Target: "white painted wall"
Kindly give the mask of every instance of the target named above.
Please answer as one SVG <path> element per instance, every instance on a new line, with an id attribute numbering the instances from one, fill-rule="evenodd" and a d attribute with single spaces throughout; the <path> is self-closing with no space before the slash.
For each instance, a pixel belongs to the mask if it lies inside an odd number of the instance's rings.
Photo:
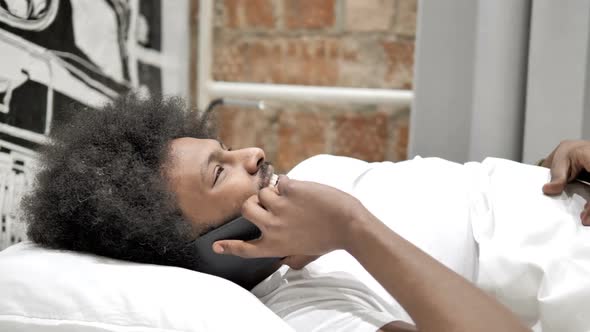
<path id="1" fill-rule="evenodd" d="M 448 1 L 426 0 L 419 2 L 417 28 L 414 83 L 415 96 L 411 114 L 409 146 L 409 158 L 416 155 L 429 156 L 439 156 L 451 160 L 462 161 L 468 158 L 473 90 L 473 78 L 477 3 L 472 0 L 454 0 Z"/>
<path id="2" fill-rule="evenodd" d="M 182 0 L 166 1 L 162 0 L 162 51 L 163 55 L 162 72 L 162 92 L 166 95 L 177 95 L 182 97 L 188 101 L 190 94 L 189 90 L 190 44 L 189 0 Z"/>
<path id="3" fill-rule="evenodd" d="M 438 156 L 459 162 L 481 160 L 488 155 L 532 163 L 545 156 L 564 138 L 590 138 L 590 104 L 588 78 L 590 73 L 588 49 L 590 45 L 590 0 L 448 0 L 444 1 L 422 0 L 419 5 L 415 78 L 415 98 L 412 111 L 409 155 Z"/>
<path id="4" fill-rule="evenodd" d="M 528 49 L 530 2 L 522 0 L 478 0 L 475 63 L 473 81 L 473 103 L 471 107 L 471 121 L 468 160 L 482 160 L 488 156 L 500 157 L 520 161 L 522 154 L 522 133 L 524 122 L 524 112 L 526 85 L 526 74 Z"/>
<path id="5" fill-rule="evenodd" d="M 526 123 L 524 131 L 524 161 L 530 163 L 546 156 L 562 139 L 590 139 L 590 86 L 588 80 L 590 70 L 589 61 L 590 31 L 590 0 L 534 0 L 532 8 L 532 15 L 528 69 L 526 104 Z"/>

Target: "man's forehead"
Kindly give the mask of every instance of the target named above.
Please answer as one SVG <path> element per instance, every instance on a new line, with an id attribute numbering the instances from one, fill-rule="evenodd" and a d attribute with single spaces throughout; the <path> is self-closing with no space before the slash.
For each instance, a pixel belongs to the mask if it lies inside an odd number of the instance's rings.
<path id="1" fill-rule="evenodd" d="M 202 139 L 183 137 L 185 138 L 178 138 L 171 141 L 170 146 L 168 165 L 168 175 L 173 180 L 186 179 L 187 176 L 194 177 L 198 171 L 198 165 L 206 158 L 209 153 L 207 147 L 210 143 Z"/>
<path id="2" fill-rule="evenodd" d="M 208 139 L 201 139 L 190 137 L 181 137 L 183 138 L 178 138 L 171 140 L 170 147 L 173 152 L 182 153 L 186 152 L 186 150 L 191 150 L 207 144 Z"/>
<path id="3" fill-rule="evenodd" d="M 198 152 L 203 150 L 203 148 L 213 145 L 216 146 L 223 146 L 223 143 L 218 139 L 202 139 L 190 137 L 184 137 L 178 138 L 172 140 L 170 144 L 170 150 L 174 153 Z"/>

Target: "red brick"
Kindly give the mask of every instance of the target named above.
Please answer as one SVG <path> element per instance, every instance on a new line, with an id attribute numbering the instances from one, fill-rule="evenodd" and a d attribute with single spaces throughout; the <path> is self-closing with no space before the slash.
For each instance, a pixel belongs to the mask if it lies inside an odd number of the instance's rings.
<path id="1" fill-rule="evenodd" d="M 225 18 L 224 22 L 226 27 L 231 28 L 237 28 L 241 26 L 239 17 L 238 13 L 239 7 L 241 0 L 224 0 L 224 8 Z"/>
<path id="2" fill-rule="evenodd" d="M 359 60 L 359 53 L 357 49 L 344 48 L 342 52 L 342 60 L 354 62 Z"/>
<path id="3" fill-rule="evenodd" d="M 399 116 L 394 119 L 393 128 L 391 147 L 392 147 L 392 160 L 399 161 L 406 160 L 408 157 L 409 126 L 409 117 L 406 113 L 406 115 Z"/>
<path id="4" fill-rule="evenodd" d="M 286 56 L 290 57 L 294 57 L 298 55 L 298 50 L 297 45 L 293 42 L 288 42 L 287 45 Z"/>
<path id="5" fill-rule="evenodd" d="M 339 65 L 336 56 L 339 54 L 333 50 L 337 47 L 337 41 L 333 39 L 316 38 L 312 39 L 296 38 L 287 41 L 289 52 L 286 53 L 283 60 L 284 67 L 282 68 L 284 75 L 284 79 L 281 83 L 290 84 L 319 85 L 337 85 L 339 74 Z"/>
<path id="6" fill-rule="evenodd" d="M 395 8 L 395 2 L 390 0 L 346 0 L 346 28 L 350 31 L 385 31 L 391 28 L 391 24 Z"/>
<path id="7" fill-rule="evenodd" d="M 244 62 L 248 64 L 246 67 L 246 74 L 243 81 L 263 83 L 280 83 L 284 82 L 285 73 L 284 72 L 284 53 L 281 41 L 273 40 L 271 41 L 261 40 L 245 43 L 244 51 L 240 56 L 244 56 Z"/>
<path id="8" fill-rule="evenodd" d="M 214 52 L 212 70 L 212 75 L 215 80 L 226 81 L 243 81 L 246 76 L 246 69 L 247 67 L 245 63 L 244 53 L 248 45 L 243 44 L 231 45 L 222 44 L 220 45 L 216 45 Z"/>
<path id="9" fill-rule="evenodd" d="M 275 165 L 280 172 L 286 172 L 303 160 L 314 155 L 327 152 L 327 130 L 329 126 L 330 116 L 327 112 L 282 111 L 279 116 L 278 123 L 278 138 L 277 157 Z"/>
<path id="10" fill-rule="evenodd" d="M 273 4 L 271 0 L 224 0 L 225 22 L 225 26 L 232 29 L 239 28 L 270 28 L 274 27 L 275 18 L 273 11 Z"/>
<path id="11" fill-rule="evenodd" d="M 410 37 L 414 37 L 416 32 L 417 8 L 417 0 L 398 0 L 398 12 L 395 24 L 395 32 L 400 35 Z"/>
<path id="12" fill-rule="evenodd" d="M 329 39 L 327 42 L 327 46 L 328 52 L 327 56 L 332 59 L 338 57 L 339 51 L 339 40 L 337 39 Z"/>
<path id="13" fill-rule="evenodd" d="M 412 89 L 414 54 L 414 42 L 406 41 L 384 41 L 382 44 L 386 59 L 386 71 L 384 76 L 384 80 L 387 86 L 390 87 L 402 89 Z"/>
<path id="14" fill-rule="evenodd" d="M 276 144 L 276 133 L 273 129 L 273 125 L 276 121 L 277 112 L 273 110 L 261 110 L 222 106 L 216 109 L 217 124 L 219 137 L 227 146 L 236 149 L 248 147 L 260 147 L 265 151 L 267 159 L 271 161 L 275 158 Z"/>
<path id="15" fill-rule="evenodd" d="M 381 42 L 372 38 L 357 38 L 349 36 L 341 40 L 341 56 L 339 60 L 339 86 L 374 88 L 384 88 L 383 79 L 385 70 L 384 57 L 382 51 Z"/>
<path id="16" fill-rule="evenodd" d="M 333 152 L 338 155 L 344 155 L 368 161 L 381 161 L 385 159 L 389 135 L 388 126 L 389 115 L 383 112 L 367 111 L 365 112 L 344 112 L 335 116 L 334 121 L 334 133 L 335 137 L 333 145 Z"/>
<path id="17" fill-rule="evenodd" d="M 335 21 L 335 0 L 285 0 L 284 5 L 286 27 L 290 29 L 312 29 L 329 28 L 333 26 Z"/>
<path id="18" fill-rule="evenodd" d="M 262 27 L 269 28 L 274 27 L 275 18 L 273 12 L 273 3 L 269 0 L 243 0 L 245 15 L 246 23 L 248 27 Z"/>
<path id="19" fill-rule="evenodd" d="M 273 62 L 269 62 L 272 57 L 268 44 L 263 41 L 254 41 L 246 44 L 244 56 L 245 56 L 245 62 L 248 63 L 247 69 L 248 71 L 248 77 L 246 80 L 249 78 L 256 82 L 266 83 L 267 82 L 272 82 L 271 78 L 272 74 L 270 66 Z"/>
<path id="20" fill-rule="evenodd" d="M 329 38 L 317 38 L 311 39 L 301 38 L 279 39 L 273 38 L 265 39 L 257 38 L 235 42 L 230 46 L 222 45 L 216 47 L 213 66 L 213 77 L 217 80 L 288 84 L 323 85 L 338 85 L 339 67 L 337 48 L 337 40 Z"/>

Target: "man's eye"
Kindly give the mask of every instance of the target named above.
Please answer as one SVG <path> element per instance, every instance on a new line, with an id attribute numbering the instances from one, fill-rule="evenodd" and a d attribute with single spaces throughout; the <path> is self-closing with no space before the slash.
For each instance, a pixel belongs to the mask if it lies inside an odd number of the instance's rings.
<path id="1" fill-rule="evenodd" d="M 224 169 L 223 167 L 219 166 L 217 167 L 219 168 L 217 168 L 214 180 L 214 183 L 213 184 L 215 185 L 221 173 Z"/>

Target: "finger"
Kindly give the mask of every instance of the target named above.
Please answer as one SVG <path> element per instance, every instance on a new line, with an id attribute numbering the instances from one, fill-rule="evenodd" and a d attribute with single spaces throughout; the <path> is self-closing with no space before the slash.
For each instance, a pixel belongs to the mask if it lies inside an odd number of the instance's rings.
<path id="1" fill-rule="evenodd" d="M 221 240 L 213 243 L 213 251 L 218 254 L 231 255 L 238 256 L 244 258 L 254 258 L 265 257 L 263 251 L 260 246 L 260 241 L 255 240 L 251 241 L 233 240 Z"/>
<path id="2" fill-rule="evenodd" d="M 279 192 L 280 195 L 288 195 L 288 191 L 290 187 L 290 182 L 293 182 L 285 175 L 279 175 L 278 183 L 277 188 Z"/>
<path id="3" fill-rule="evenodd" d="M 561 193 L 564 189 L 567 183 L 569 170 L 571 164 L 568 158 L 555 158 L 550 171 L 551 173 L 551 181 L 543 186 L 543 192 L 548 195 L 556 195 Z"/>
<path id="4" fill-rule="evenodd" d="M 557 150 L 557 148 L 556 148 L 544 159 L 542 164 L 541 166 L 545 167 L 550 168 L 553 162 L 553 159 L 555 154 Z"/>
<path id="5" fill-rule="evenodd" d="M 260 203 L 269 211 L 273 212 L 273 208 L 276 204 L 276 203 L 280 198 L 279 194 L 273 189 L 275 188 L 270 188 L 266 187 L 259 191 L 258 196 Z"/>
<path id="6" fill-rule="evenodd" d="M 265 224 L 272 215 L 260 204 L 259 199 L 257 195 L 253 195 L 244 202 L 242 206 L 241 213 L 244 217 L 253 223 L 257 226 L 262 230 Z"/>
<path id="7" fill-rule="evenodd" d="M 560 181 L 561 182 L 550 182 L 544 185 L 543 184 L 542 190 L 544 194 L 549 195 L 558 195 L 562 193 L 565 187 L 564 183 Z"/>

